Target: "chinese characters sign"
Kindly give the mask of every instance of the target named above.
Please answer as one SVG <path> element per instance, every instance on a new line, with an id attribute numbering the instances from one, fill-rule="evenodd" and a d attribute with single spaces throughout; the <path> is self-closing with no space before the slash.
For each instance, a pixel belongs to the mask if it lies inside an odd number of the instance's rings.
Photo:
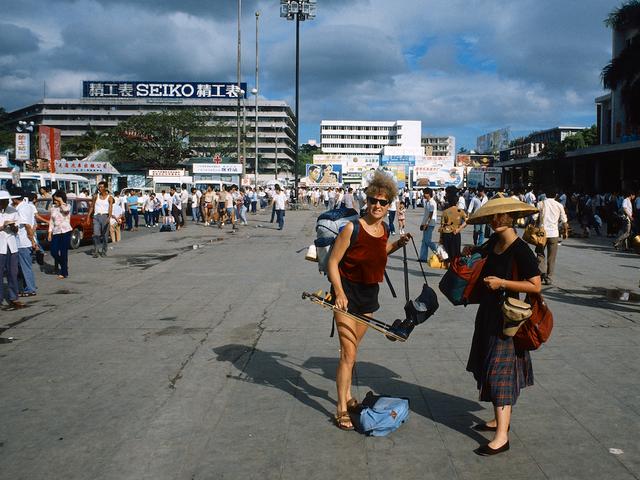
<path id="1" fill-rule="evenodd" d="M 57 173 L 79 173 L 102 174 L 110 174 L 115 175 L 119 174 L 118 170 L 116 169 L 108 162 L 80 161 L 81 160 L 75 161 L 55 160 L 55 169 Z"/>
<path id="2" fill-rule="evenodd" d="M 208 174 L 217 174 L 234 175 L 238 175 L 243 173 L 243 165 L 239 163 L 235 163 L 225 164 L 220 163 L 216 164 L 193 164 L 193 173 Z"/>
<path id="3" fill-rule="evenodd" d="M 88 98 L 183 98 L 196 99 L 219 98 L 237 98 L 242 91 L 246 99 L 247 89 L 246 83 L 241 83 L 240 90 L 237 84 L 232 83 L 178 82 L 147 82 L 99 81 L 83 81 L 83 97 Z"/>
<path id="4" fill-rule="evenodd" d="M 28 133 L 16 133 L 15 138 L 15 159 L 21 161 L 30 159 L 30 142 Z"/>

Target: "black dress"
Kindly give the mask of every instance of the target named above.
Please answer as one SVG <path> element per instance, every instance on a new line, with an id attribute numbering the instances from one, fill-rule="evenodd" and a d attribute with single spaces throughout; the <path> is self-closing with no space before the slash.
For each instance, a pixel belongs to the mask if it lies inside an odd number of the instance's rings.
<path id="1" fill-rule="evenodd" d="M 466 371 L 472 372 L 477 383 L 481 401 L 490 401 L 496 406 L 515 405 L 521 389 L 533 384 L 533 371 L 529 352 L 516 350 L 512 338 L 502 336 L 503 319 L 501 309 L 503 292 L 490 290 L 484 286 L 483 279 L 488 276 L 494 276 L 505 279 L 512 279 L 514 261 L 516 265 L 518 279 L 527 279 L 540 275 L 535 256 L 529 247 L 522 239 L 518 238 L 501 254 L 494 253 L 493 248 L 497 238 L 495 233 L 484 246 L 487 259 L 479 280 L 480 296 L 480 303 L 475 322 L 475 328 Z M 514 292 L 510 296 L 517 296 Z"/>

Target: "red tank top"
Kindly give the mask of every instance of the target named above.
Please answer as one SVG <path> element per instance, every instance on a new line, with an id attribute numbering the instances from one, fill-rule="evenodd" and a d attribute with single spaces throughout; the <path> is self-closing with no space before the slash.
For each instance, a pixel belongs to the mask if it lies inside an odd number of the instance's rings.
<path id="1" fill-rule="evenodd" d="M 360 224 L 358 235 L 354 243 L 345 253 L 339 265 L 339 271 L 341 276 L 352 282 L 364 284 L 372 284 L 381 283 L 384 279 L 384 275 L 387 259 L 386 249 L 389 234 L 386 228 L 382 237 L 375 237 L 366 232 L 365 228 Z"/>

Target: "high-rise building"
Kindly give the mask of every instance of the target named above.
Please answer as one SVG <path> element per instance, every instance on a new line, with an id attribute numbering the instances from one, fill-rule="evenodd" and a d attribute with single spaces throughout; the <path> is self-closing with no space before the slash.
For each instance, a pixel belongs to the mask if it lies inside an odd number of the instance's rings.
<path id="1" fill-rule="evenodd" d="M 238 100 L 228 96 L 196 96 L 202 85 L 216 86 L 221 84 L 161 84 L 138 82 L 85 82 L 84 97 L 76 99 L 47 98 L 9 113 L 7 123 L 12 128 L 20 121 L 33 121 L 36 125 L 44 125 L 60 129 L 62 140 L 81 136 L 89 130 L 94 130 L 99 133 L 105 132 L 133 116 L 169 110 L 192 109 L 205 112 L 213 118 L 210 123 L 221 122 L 228 126 L 228 141 L 236 142 L 236 133 Z M 274 171 L 276 156 L 279 171 L 293 171 L 295 136 L 295 117 L 289 105 L 283 101 L 258 100 L 258 144 L 259 172 L 270 173 Z M 241 99 L 241 121 L 245 129 L 245 138 L 246 173 L 253 173 L 255 153 L 255 104 L 253 99 Z M 205 137 L 190 138 L 195 153 L 201 155 L 212 155 L 216 153 L 216 139 Z M 157 96 L 152 96 L 154 85 L 183 85 L 182 89 L 173 90 L 168 87 L 161 87 Z M 131 85 L 132 90 L 121 87 Z M 146 91 L 138 85 L 146 85 Z M 181 93 L 193 93 L 190 97 Z M 190 90 L 183 87 L 193 85 Z M 143 95 L 135 96 L 136 91 Z M 211 87 L 207 92 L 211 95 Z"/>
<path id="2" fill-rule="evenodd" d="M 322 120 L 321 125 L 321 146 L 323 153 L 339 155 L 379 155 L 385 147 L 390 146 L 414 149 L 421 147 L 421 121 L 408 121 L 404 120 L 390 121 L 356 121 L 334 120 Z"/>

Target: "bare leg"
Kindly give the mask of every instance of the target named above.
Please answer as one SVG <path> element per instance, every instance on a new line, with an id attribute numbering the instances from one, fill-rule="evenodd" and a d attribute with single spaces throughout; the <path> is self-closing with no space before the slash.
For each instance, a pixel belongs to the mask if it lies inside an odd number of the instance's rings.
<path id="1" fill-rule="evenodd" d="M 494 407 L 495 416 L 495 420 L 497 423 L 497 429 L 493 440 L 488 445 L 493 449 L 498 449 L 508 442 L 508 432 L 512 409 L 511 405 L 505 405 L 507 406 Z M 487 424 L 492 425 L 489 421 Z"/>
<path id="2" fill-rule="evenodd" d="M 339 313 L 335 313 L 335 317 L 340 343 L 340 357 L 336 374 L 336 383 L 338 400 L 337 407 L 337 412 L 345 412 L 347 409 L 347 403 L 352 397 L 351 393 L 352 373 L 355 364 L 357 353 L 357 349 L 368 327 L 359 323 L 352 319 Z"/>

